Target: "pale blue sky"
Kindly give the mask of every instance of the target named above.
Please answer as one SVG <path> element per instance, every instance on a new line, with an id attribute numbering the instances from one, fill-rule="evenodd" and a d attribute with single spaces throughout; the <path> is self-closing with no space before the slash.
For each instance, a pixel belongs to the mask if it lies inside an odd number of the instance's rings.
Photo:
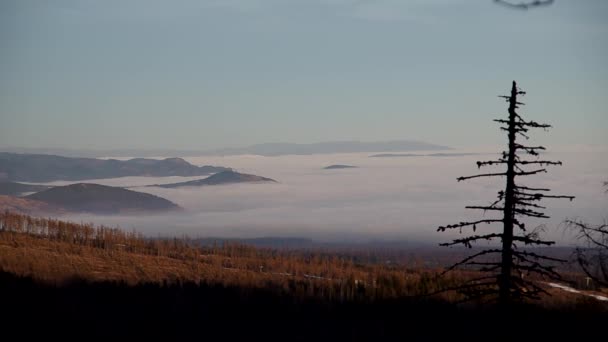
<path id="1" fill-rule="evenodd" d="M 508 91 L 511 80 L 516 79 L 529 94 L 523 114 L 534 120 L 551 122 L 556 128 L 548 134 L 539 133 L 550 144 L 608 144 L 608 0 L 557 0 L 552 6 L 526 11 L 513 10 L 496 5 L 490 0 L 213 0 L 162 1 L 154 0 L 60 0 L 54 1 L 0 0 L 0 146 L 96 148 L 151 148 L 200 149 L 268 142 L 314 142 L 332 140 L 373 140 L 414 139 L 454 146 L 496 144 L 505 140 L 490 120 L 503 113 L 506 106 L 495 96 Z"/>

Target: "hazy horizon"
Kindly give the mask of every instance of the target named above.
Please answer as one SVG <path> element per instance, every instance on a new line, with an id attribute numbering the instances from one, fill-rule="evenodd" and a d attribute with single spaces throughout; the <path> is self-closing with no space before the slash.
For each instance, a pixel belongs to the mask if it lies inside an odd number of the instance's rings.
<path id="1" fill-rule="evenodd" d="M 378 151 L 383 152 L 398 151 L 432 151 L 449 150 L 453 147 L 438 145 L 426 141 L 402 139 L 398 140 L 368 141 L 352 140 L 321 141 L 304 143 L 266 142 L 244 146 L 224 146 L 212 149 L 169 149 L 160 147 L 140 149 L 136 148 L 96 149 L 84 149 L 76 147 L 68 148 L 38 147 L 0 146 L 0 152 L 31 154 L 54 154 L 71 157 L 88 157 L 103 158 L 116 157 L 120 158 L 129 157 L 133 158 L 144 157 L 158 157 L 195 156 L 199 154 L 220 155 L 226 154 L 231 155 L 257 154 L 262 155 L 267 152 L 273 155 L 331 153 L 338 153 L 329 151 L 341 145 L 350 145 L 351 152 L 371 152 Z M 293 151 L 297 147 L 315 148 L 310 151 Z M 369 149 L 373 146 L 387 147 L 384 149 Z M 406 146 L 407 149 L 398 150 L 399 146 Z M 255 153 L 257 149 L 262 149 L 262 153 Z M 271 148 L 264 152 L 264 147 Z M 191 156 L 187 153 L 196 153 Z"/>
<path id="2" fill-rule="evenodd" d="M 483 217 L 482 213 L 465 209 L 465 205 L 482 205 L 491 203 L 503 185 L 499 180 L 473 180 L 466 182 L 457 182 L 456 177 L 478 173 L 475 160 L 490 159 L 491 155 L 473 155 L 445 157 L 370 158 L 371 153 L 350 153 L 346 154 L 296 155 L 264 157 L 251 155 L 194 157 L 185 159 L 194 164 L 233 167 L 239 172 L 254 174 L 278 180 L 277 184 L 241 184 L 171 189 L 140 187 L 144 185 L 169 183 L 204 178 L 200 177 L 127 177 L 89 181 L 112 186 L 140 186 L 131 189 L 154 194 L 173 201 L 186 210 L 178 214 L 136 215 L 114 215 L 68 214 L 63 217 L 78 222 L 94 222 L 98 224 L 117 225 L 124 229 L 135 229 L 149 236 L 172 236 L 186 234 L 195 237 L 253 238 L 270 236 L 311 238 L 318 241 L 349 242 L 376 240 L 393 240 L 435 243 L 457 236 L 457 232 L 437 233 L 436 227 L 466 219 Z M 562 222 L 568 218 L 583 218 L 591 222 L 601 222 L 604 218 L 608 197 L 600 187 L 608 172 L 607 149 L 575 150 L 551 152 L 551 158 L 563 161 L 563 166 L 550 168 L 549 173 L 525 180 L 527 184 L 552 188 L 555 194 L 569 194 L 577 197 L 574 201 L 546 200 L 547 212 L 552 218 L 548 220 L 527 220 L 528 227 L 546 224 L 545 238 L 557 240 L 561 246 L 576 244 L 570 232 L 564 229 Z M 326 170 L 322 168 L 334 164 L 355 165 L 355 169 Z M 44 184 L 61 185 L 77 182 L 58 181 Z M 458 152 L 490 152 L 484 150 Z"/>
<path id="3" fill-rule="evenodd" d="M 284 155 L 312 155 L 320 153 L 280 153 L 269 155 L 247 152 L 240 153 L 239 151 L 262 145 L 296 145 L 303 146 L 320 144 L 352 142 L 368 144 L 391 142 L 419 142 L 434 145 L 432 141 L 414 140 L 407 140 L 378 141 L 351 140 L 335 141 L 317 141 L 301 143 L 271 142 L 240 146 L 225 146 L 209 149 L 202 148 L 198 149 L 168 149 L 163 147 L 93 149 L 74 147 L 59 148 L 47 147 L 0 146 L 0 152 L 24 154 L 45 154 L 77 158 L 117 159 L 124 160 L 136 158 L 143 158 L 160 159 L 178 157 L 182 158 L 219 155 L 230 155 L 234 156 L 243 155 L 277 156 Z M 450 153 L 460 153 L 454 151 L 460 151 L 464 153 L 498 153 L 507 147 L 503 144 L 486 145 L 448 145 L 439 149 L 419 149 L 415 148 L 401 151 L 392 151 L 382 150 L 363 152 L 371 154 L 400 153 L 416 153 L 427 154 L 443 152 Z M 536 138 L 549 149 L 544 153 L 563 152 L 570 152 L 583 150 L 587 151 L 591 150 L 602 151 L 608 150 L 608 143 L 586 144 L 558 144 L 547 145 L 546 137 L 551 135 L 545 132 Z M 331 154 L 340 152 L 322 152 L 319 154 Z M 230 153 L 221 153 L 228 150 Z"/>

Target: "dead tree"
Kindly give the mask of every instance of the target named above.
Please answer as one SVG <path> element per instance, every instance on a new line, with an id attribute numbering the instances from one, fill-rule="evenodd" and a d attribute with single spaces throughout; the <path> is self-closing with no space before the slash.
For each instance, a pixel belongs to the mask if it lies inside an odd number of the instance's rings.
<path id="1" fill-rule="evenodd" d="M 549 194 L 550 189 L 522 185 L 517 181 L 520 177 L 536 175 L 547 172 L 546 166 L 561 165 L 561 161 L 540 160 L 540 153 L 546 149 L 542 146 L 529 146 L 518 142 L 517 138 L 529 139 L 528 132 L 534 128 L 549 129 L 549 125 L 526 120 L 516 112 L 523 103 L 519 102 L 518 98 L 526 93 L 521 91 L 513 80 L 510 96 L 501 96 L 509 103 L 507 119 L 498 119 L 494 120 L 502 125 L 501 129 L 508 134 L 508 148 L 498 160 L 477 161 L 478 168 L 489 166 L 499 166 L 507 168 L 501 172 L 480 174 L 466 177 L 458 177 L 458 181 L 483 177 L 506 177 L 505 189 L 498 192 L 498 199 L 490 205 L 480 206 L 467 206 L 466 209 L 477 209 L 498 214 L 499 217 L 455 224 L 439 227 L 438 231 L 454 229 L 472 228 L 473 232 L 477 232 L 477 226 L 483 224 L 502 224 L 502 230 L 460 238 L 440 245 L 445 246 L 462 245 L 471 249 L 476 242 L 487 241 L 493 242 L 501 241 L 500 246 L 482 250 L 469 256 L 448 268 L 446 272 L 460 266 L 469 265 L 489 274 L 462 285 L 459 289 L 470 298 L 491 297 L 498 299 L 500 303 L 507 304 L 515 300 L 526 298 L 538 299 L 540 293 L 546 293 L 544 289 L 524 275 L 539 275 L 543 277 L 558 278 L 558 274 L 550 263 L 565 261 L 517 247 L 549 246 L 555 242 L 542 240 L 537 229 L 529 231 L 522 219 L 527 217 L 536 218 L 549 218 L 542 211 L 545 207 L 540 205 L 540 201 L 547 198 L 564 198 L 572 200 L 574 196 L 558 196 Z M 535 166 L 532 170 L 525 168 Z"/>

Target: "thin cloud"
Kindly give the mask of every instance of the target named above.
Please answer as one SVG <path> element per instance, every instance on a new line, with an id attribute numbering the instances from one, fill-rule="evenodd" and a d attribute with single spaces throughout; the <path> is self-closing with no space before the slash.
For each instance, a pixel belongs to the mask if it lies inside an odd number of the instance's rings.
<path id="1" fill-rule="evenodd" d="M 433 23 L 437 18 L 455 5 L 461 8 L 466 8 L 471 5 L 459 2 L 455 4 L 454 1 L 442 0 L 414 0 L 410 1 L 390 0 L 320 0 L 321 3 L 334 9 L 338 13 L 360 19 L 370 21 L 392 22 L 397 21 L 406 21 L 422 23 Z"/>

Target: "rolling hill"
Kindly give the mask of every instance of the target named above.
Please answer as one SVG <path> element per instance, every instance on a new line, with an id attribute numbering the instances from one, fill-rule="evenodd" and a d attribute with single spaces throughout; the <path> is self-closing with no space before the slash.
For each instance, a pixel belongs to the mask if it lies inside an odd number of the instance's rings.
<path id="1" fill-rule="evenodd" d="M 240 183 L 252 183 L 269 182 L 276 183 L 276 181 L 272 179 L 264 177 L 248 174 L 239 173 L 234 171 L 223 171 L 203 179 L 184 182 L 164 184 L 149 185 L 154 187 L 171 188 L 176 188 L 190 186 L 203 186 L 216 185 Z"/>
<path id="2" fill-rule="evenodd" d="M 334 164 L 336 165 L 332 165 L 322 168 L 326 170 L 338 169 L 342 169 L 357 168 L 357 166 L 348 165 Z"/>

